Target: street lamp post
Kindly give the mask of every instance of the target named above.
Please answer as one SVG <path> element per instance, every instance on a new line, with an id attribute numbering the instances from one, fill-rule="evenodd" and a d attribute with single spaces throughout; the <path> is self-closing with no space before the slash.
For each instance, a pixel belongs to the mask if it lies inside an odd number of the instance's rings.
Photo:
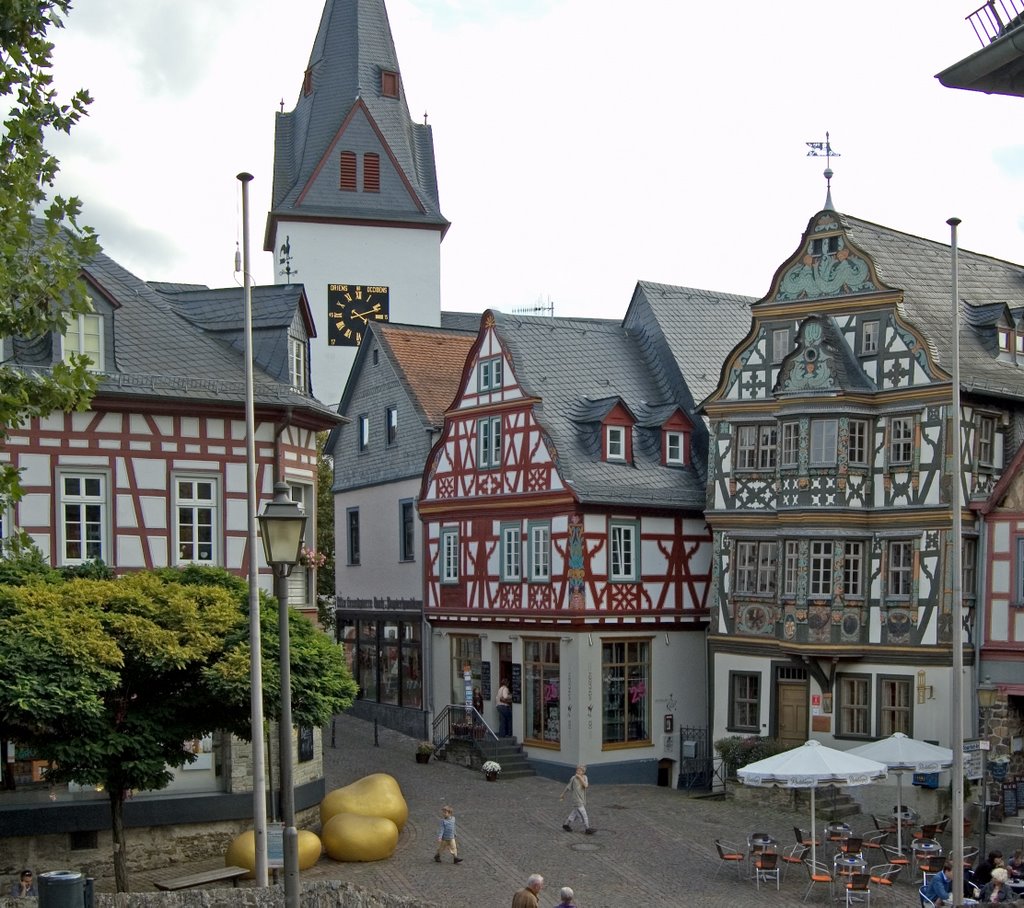
<path id="1" fill-rule="evenodd" d="M 288 484 L 279 481 L 274 487 L 275 495 L 273 501 L 267 504 L 259 519 L 266 560 L 275 575 L 275 595 L 279 603 L 281 702 L 279 732 L 281 812 L 284 825 L 283 842 L 285 908 L 299 908 L 299 879 L 297 833 L 295 817 L 292 743 L 292 728 L 288 591 L 287 578 L 298 561 L 307 519 L 299 505 L 290 499 Z"/>
<path id="2" fill-rule="evenodd" d="M 982 805 L 981 829 L 979 847 L 979 858 L 983 858 L 986 854 L 986 840 L 988 828 L 989 806 L 987 771 L 987 757 L 988 749 L 987 728 L 983 727 L 981 731 L 982 745 Z M 983 723 L 988 715 L 988 711 L 995 706 L 998 692 L 998 688 L 987 675 L 984 682 L 977 687 L 977 701 L 983 715 Z"/>

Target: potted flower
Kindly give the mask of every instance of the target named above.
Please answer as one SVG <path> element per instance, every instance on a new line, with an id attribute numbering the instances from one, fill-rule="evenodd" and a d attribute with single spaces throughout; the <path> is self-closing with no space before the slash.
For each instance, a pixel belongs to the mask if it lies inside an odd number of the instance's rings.
<path id="1" fill-rule="evenodd" d="M 493 760 L 489 760 L 484 762 L 481 768 L 487 781 L 496 781 L 501 771 L 501 767 L 500 764 Z"/>
<path id="2" fill-rule="evenodd" d="M 428 740 L 424 740 L 417 743 L 415 757 L 417 763 L 428 763 L 431 755 L 434 753 L 434 746 L 432 742 Z"/>

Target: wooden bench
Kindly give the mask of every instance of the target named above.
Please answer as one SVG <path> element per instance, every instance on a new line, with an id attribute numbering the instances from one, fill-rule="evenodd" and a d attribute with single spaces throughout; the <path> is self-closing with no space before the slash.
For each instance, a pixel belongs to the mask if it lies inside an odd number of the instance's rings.
<path id="1" fill-rule="evenodd" d="M 162 891 L 174 891 L 229 880 L 236 888 L 238 879 L 251 873 L 248 868 L 236 866 L 227 866 L 160 881 L 153 881 L 156 888 Z"/>

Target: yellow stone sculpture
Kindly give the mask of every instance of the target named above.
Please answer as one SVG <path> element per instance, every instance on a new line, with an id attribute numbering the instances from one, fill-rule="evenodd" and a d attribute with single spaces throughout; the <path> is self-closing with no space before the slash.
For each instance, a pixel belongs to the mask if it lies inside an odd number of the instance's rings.
<path id="1" fill-rule="evenodd" d="M 325 828 L 329 820 L 337 814 L 346 813 L 369 817 L 385 817 L 391 820 L 401 832 L 408 819 L 409 810 L 397 780 L 391 775 L 384 773 L 375 773 L 327 794 L 320 804 L 321 827 Z"/>
<path id="2" fill-rule="evenodd" d="M 337 861 L 360 862 L 378 861 L 391 857 L 397 845 L 399 836 L 399 827 L 388 817 L 366 816 L 343 812 L 331 817 L 322 828 L 323 843 L 328 856 Z"/>
<path id="3" fill-rule="evenodd" d="M 249 868 L 250 873 L 244 878 L 253 879 L 255 874 L 255 836 L 252 830 L 242 833 L 233 840 L 226 851 L 225 866 L 236 866 Z M 323 851 L 323 846 L 319 837 L 309 830 L 298 830 L 297 843 L 299 870 L 307 870 L 316 865 Z"/>

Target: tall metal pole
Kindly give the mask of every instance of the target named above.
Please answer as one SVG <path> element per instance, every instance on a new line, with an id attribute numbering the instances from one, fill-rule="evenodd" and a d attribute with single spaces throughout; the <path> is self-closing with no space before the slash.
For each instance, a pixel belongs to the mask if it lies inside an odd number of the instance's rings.
<path id="1" fill-rule="evenodd" d="M 263 726 L 262 665 L 257 552 L 257 508 L 253 361 L 252 352 L 252 314 L 249 246 L 248 184 L 254 176 L 244 172 L 237 175 L 242 187 L 244 317 L 246 394 L 245 409 L 246 426 L 247 534 L 249 602 L 252 770 L 255 853 L 255 877 L 257 886 L 266 887 L 268 882 L 266 795 L 266 765 Z"/>
<path id="2" fill-rule="evenodd" d="M 291 687 L 290 670 L 290 644 L 288 596 L 288 575 L 292 565 L 275 565 L 275 594 L 279 603 L 280 667 L 281 689 L 280 741 L 279 745 L 281 814 L 284 827 L 283 836 L 284 882 L 286 908 L 299 908 L 299 880 L 297 834 L 295 822 Z"/>
<path id="3" fill-rule="evenodd" d="M 964 810 L 963 647 L 961 552 L 962 544 L 962 490 L 960 378 L 959 355 L 959 305 L 957 229 L 961 221 L 957 218 L 950 218 L 947 222 L 951 229 L 952 337 L 952 361 L 951 365 L 952 395 L 951 459 L 952 557 L 952 676 L 951 716 L 953 761 L 952 766 L 952 902 L 954 906 L 963 906 L 964 868 L 963 864 L 964 846 L 963 824 Z"/>

